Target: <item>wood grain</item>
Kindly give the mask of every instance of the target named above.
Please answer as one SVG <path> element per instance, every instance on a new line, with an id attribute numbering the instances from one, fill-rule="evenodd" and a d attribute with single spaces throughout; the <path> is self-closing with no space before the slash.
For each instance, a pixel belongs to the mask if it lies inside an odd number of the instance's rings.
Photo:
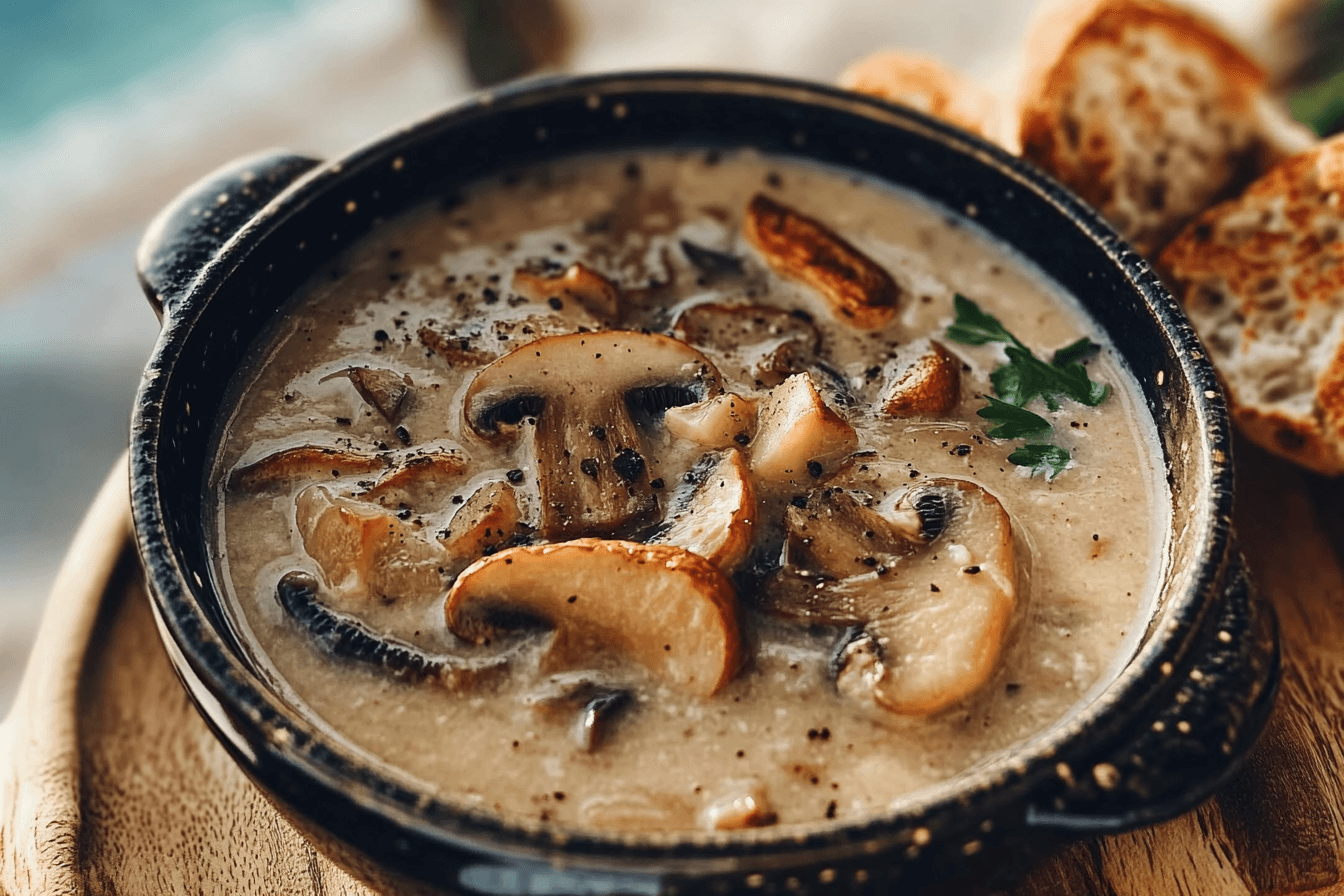
<path id="1" fill-rule="evenodd" d="M 34 654 L 11 715 L 0 726 L 0 894 L 366 894 L 375 892 L 314 849 L 245 778 L 199 718 L 168 665 L 127 537 L 125 468 L 115 469 L 75 539 L 53 592 Z M 1013 896 L 1205 896 L 1255 896 L 1344 893 L 1344 575 L 1339 549 L 1344 543 L 1344 488 L 1321 482 L 1248 446 L 1239 446 L 1237 527 L 1253 574 L 1281 617 L 1286 667 L 1280 697 L 1265 734 L 1240 771 L 1204 806 L 1160 826 L 1076 844 L 1035 867 L 1013 892 Z"/>

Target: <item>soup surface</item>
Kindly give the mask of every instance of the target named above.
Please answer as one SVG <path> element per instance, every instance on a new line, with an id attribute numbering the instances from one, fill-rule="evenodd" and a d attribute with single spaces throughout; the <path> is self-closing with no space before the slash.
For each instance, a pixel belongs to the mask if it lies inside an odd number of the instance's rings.
<path id="1" fill-rule="evenodd" d="M 215 474 L 217 565 L 238 625 L 281 691 L 321 725 L 433 795 L 523 824 L 637 831 L 828 825 L 862 819 L 1043 732 L 1108 681 L 1133 651 L 1163 567 L 1170 512 L 1154 429 L 1131 376 L 1070 297 L 963 217 L 896 190 L 831 169 L 747 153 L 649 153 L 573 158 L 490 181 L 382 228 L 304 288 L 235 385 L 236 412 L 220 426 Z M 1005 343 L 973 345 L 947 339 L 957 293 L 970 298 L 1044 362 L 1085 336 L 1102 342 L 1084 361 L 1104 400 L 1036 399 L 1027 406 L 1053 424 L 1054 470 L 1017 465 L 1024 440 L 989 438 L 985 395 L 1004 394 Z"/>

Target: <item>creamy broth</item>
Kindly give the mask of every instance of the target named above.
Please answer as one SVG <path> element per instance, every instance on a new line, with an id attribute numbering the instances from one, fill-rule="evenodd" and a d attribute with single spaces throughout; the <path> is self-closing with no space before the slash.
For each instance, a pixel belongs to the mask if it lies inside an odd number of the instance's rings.
<path id="1" fill-rule="evenodd" d="M 1109 680 L 1134 649 L 1164 566 L 1170 512 L 1156 435 L 1132 377 L 1071 297 L 968 221 L 906 193 L 833 170 L 753 154 L 650 153 L 565 160 L 476 186 L 457 199 L 386 225 L 302 289 L 234 389 L 237 410 L 221 427 L 215 473 L 217 568 L 238 625 L 283 693 L 336 735 L 444 800 L 496 813 L 511 822 L 595 829 L 684 830 L 759 824 L 812 827 L 861 820 L 1045 731 Z M 536 669 L 549 634 L 525 629 L 478 646 L 460 641 L 444 625 L 446 579 L 420 569 L 427 596 L 386 600 L 311 556 L 302 530 L 314 507 L 349 498 L 382 509 L 430 548 L 477 492 L 495 482 L 516 485 L 520 512 L 535 542 L 544 462 L 522 442 L 485 438 L 463 416 L 470 386 L 486 362 L 534 340 L 594 327 L 581 301 L 524 297 L 513 280 L 518 268 L 553 274 L 578 261 L 603 274 L 621 290 L 618 329 L 670 334 L 681 312 L 707 302 L 778 308 L 820 333 L 817 355 L 799 363 L 828 407 L 856 431 L 855 455 L 813 472 L 756 482 L 754 545 L 736 576 L 742 664 L 712 696 L 688 694 L 637 663 L 615 663 L 603 654 L 551 675 Z M 762 611 L 759 570 L 778 558 L 787 509 L 827 486 L 869 496 L 884 513 L 905 490 L 938 478 L 970 481 L 996 498 L 1011 519 L 1019 564 L 1016 605 L 1002 655 L 984 686 L 932 714 L 899 714 L 837 690 L 833 669 L 842 627 L 804 624 Z M 1103 342 L 1087 371 L 1113 393 L 1096 408 L 1068 401 L 1046 416 L 1074 461 L 1052 481 L 1006 459 L 1022 442 L 990 440 L 978 411 L 1003 350 L 945 341 L 955 292 L 970 296 L 1043 357 L 1085 335 Z M 856 328 L 804 282 L 777 274 L 743 235 L 743 211 L 758 192 L 822 221 L 892 275 L 902 294 L 891 322 L 874 329 Z M 502 672 L 452 685 L 398 677 L 382 665 L 335 656 L 277 601 L 277 583 L 292 569 L 310 573 L 322 604 L 429 653 L 508 658 Z M 880 409 L 893 355 L 916 338 L 942 341 L 960 366 L 960 397 L 945 415 L 891 416 Z M 238 472 L 301 444 L 397 462 L 436 451 L 460 459 L 396 492 L 368 490 L 385 472 L 323 467 L 240 485 Z M 640 481 L 660 481 L 655 508 L 613 534 L 655 533 L 694 488 L 684 479 L 708 449 L 670 435 L 655 421 L 640 429 Z M 764 404 L 783 374 L 761 376 L 759 344 L 748 340 L 698 344 L 735 395 Z M 593 681 L 621 696 L 597 743 L 579 743 L 575 735 Z M 389 418 L 353 379 L 350 368 L 395 372 L 396 414 Z M 740 272 L 718 256 L 691 258 L 682 240 L 741 261 Z M 725 449 L 752 458 L 750 437 Z"/>

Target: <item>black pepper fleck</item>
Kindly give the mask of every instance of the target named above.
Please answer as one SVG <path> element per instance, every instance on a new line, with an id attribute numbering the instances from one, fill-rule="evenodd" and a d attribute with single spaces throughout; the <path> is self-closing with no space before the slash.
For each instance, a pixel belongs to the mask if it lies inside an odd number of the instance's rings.
<path id="1" fill-rule="evenodd" d="M 516 484 L 522 482 L 524 478 L 524 472 L 520 469 L 517 468 L 507 471 L 505 475 L 509 482 Z"/>
<path id="2" fill-rule="evenodd" d="M 820 477 L 824 471 L 823 466 L 818 462 L 814 460 L 809 460 L 807 463 L 807 469 L 812 478 L 816 479 Z"/>
<path id="3" fill-rule="evenodd" d="M 597 479 L 598 473 L 598 463 L 596 459 L 591 457 L 583 459 L 580 463 L 580 469 L 583 473 L 591 478 Z"/>

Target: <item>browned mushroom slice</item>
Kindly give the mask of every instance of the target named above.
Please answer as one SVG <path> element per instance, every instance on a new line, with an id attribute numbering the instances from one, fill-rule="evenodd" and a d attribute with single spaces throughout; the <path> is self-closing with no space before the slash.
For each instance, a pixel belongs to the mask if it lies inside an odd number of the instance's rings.
<path id="1" fill-rule="evenodd" d="M 858 440 L 854 429 L 820 398 L 807 372 L 789 377 L 759 405 L 757 433 L 751 447 L 751 471 L 766 480 L 810 483 L 835 472 L 841 462 L 857 448 Z"/>
<path id="2" fill-rule="evenodd" d="M 732 450 L 717 458 L 710 457 L 703 469 L 693 470 L 694 487 L 681 497 L 669 514 L 671 523 L 650 541 L 684 548 L 710 561 L 726 573 L 734 571 L 745 558 L 751 547 L 756 526 L 757 500 L 745 460 L 740 451 Z"/>
<path id="3" fill-rule="evenodd" d="M 961 395 L 960 376 L 961 362 L 937 341 L 919 340 L 899 350 L 896 357 L 888 366 L 889 379 L 882 398 L 885 411 L 894 416 L 938 416 L 946 414 L 959 402 Z"/>
<path id="4" fill-rule="evenodd" d="M 536 302 L 550 302 L 553 298 L 561 303 L 576 302 L 593 314 L 609 323 L 614 323 L 620 316 L 620 289 L 607 278 L 581 263 L 573 263 L 561 275 L 545 276 L 523 269 L 515 272 L 512 284 L 514 291 Z"/>
<path id="5" fill-rule="evenodd" d="M 494 552 L 506 545 L 524 530 L 523 518 L 514 489 L 505 483 L 496 482 L 484 486 L 462 504 L 439 539 L 447 550 L 449 557 L 446 566 L 447 576 L 454 577 L 478 558 Z"/>
<path id="6" fill-rule="evenodd" d="M 581 539 L 565 543 L 511 548 L 478 561 L 460 574 L 446 598 L 445 615 L 449 630 L 474 644 L 491 640 L 501 628 L 501 620 L 524 618 L 543 622 L 554 631 L 542 663 L 545 671 L 599 667 L 615 658 L 631 661 L 649 670 L 659 681 L 699 696 L 711 696 L 729 680 L 740 665 L 741 651 L 734 588 L 722 572 L 707 560 L 678 547 L 596 539 Z"/>
<path id="7" fill-rule="evenodd" d="M 461 336 L 447 333 L 438 328 L 430 321 L 418 329 L 417 336 L 422 345 L 445 361 L 451 367 L 475 367 L 487 364 L 499 356 L 497 352 L 479 342 L 479 337 Z"/>
<path id="8" fill-rule="evenodd" d="M 291 482 L 297 478 L 312 479 L 328 475 L 335 477 L 364 474 L 385 470 L 390 464 L 383 456 L 344 449 L 305 445 L 286 449 L 270 454 L 251 464 L 235 469 L 229 478 L 229 487 L 233 489 L 252 490 L 276 484 Z"/>
<path id="9" fill-rule="evenodd" d="M 715 303 L 705 303 L 690 307 L 679 314 L 673 325 L 673 334 L 691 344 L 707 347 L 729 356 L 742 359 L 744 377 L 749 381 L 758 380 L 763 387 L 774 387 L 791 374 L 803 370 L 820 349 L 820 333 L 808 317 L 778 308 L 753 305 L 730 305 Z"/>
<path id="10" fill-rule="evenodd" d="M 347 377 L 363 400 L 375 408 L 389 424 L 396 424 L 404 413 L 413 385 L 410 377 L 388 369 L 361 367 L 349 367 L 321 377 L 320 383 L 339 377 Z"/>
<path id="11" fill-rule="evenodd" d="M 844 518 L 828 529 L 820 515 L 810 522 L 810 557 L 843 577 L 786 567 L 767 586 L 763 610 L 813 625 L 862 626 L 862 634 L 843 649 L 837 683 L 841 691 L 899 714 L 922 715 L 937 712 L 973 695 L 989 681 L 998 666 L 1017 601 L 1017 570 L 1011 524 L 1001 504 L 980 486 L 963 480 L 937 479 L 911 488 L 896 504 L 897 511 L 914 511 L 922 527 L 915 541 L 897 525 L 880 547 L 886 562 L 864 574 L 847 575 L 849 548 L 819 549 L 816 542 L 834 537 L 837 544 L 853 540 L 853 529 Z"/>
<path id="12" fill-rule="evenodd" d="M 318 565 L 330 586 L 349 595 L 388 602 L 405 599 L 428 600 L 443 593 L 445 582 L 442 570 L 448 558 L 444 549 L 414 526 L 373 504 L 335 496 L 324 486 L 312 486 L 301 492 L 296 500 L 296 521 L 305 549 Z"/>
<path id="13" fill-rule="evenodd" d="M 433 450 L 411 456 L 402 460 L 384 474 L 368 489 L 357 495 L 362 500 L 375 502 L 384 507 L 427 507 L 443 500 L 467 470 L 467 458 L 455 450 Z"/>
<path id="14" fill-rule="evenodd" d="M 664 425 L 672 436 L 693 442 L 704 447 L 720 449 L 749 444 L 755 432 L 757 413 L 756 402 L 731 392 L 726 392 L 697 403 L 667 409 L 664 415 Z"/>
<path id="15" fill-rule="evenodd" d="M 836 313 L 864 329 L 875 329 L 886 325 L 896 313 L 902 291 L 887 271 L 821 223 L 759 193 L 749 203 L 744 218 L 744 233 L 773 269 L 780 275 L 800 280 L 820 292 Z"/>
<path id="16" fill-rule="evenodd" d="M 611 331 L 547 337 L 519 348 L 480 371 L 468 387 L 463 408 L 469 428 L 488 442 L 517 444 L 538 483 L 540 502 L 539 533 L 545 538 L 559 540 L 580 536 L 624 534 L 656 519 L 659 505 L 649 480 L 639 425 L 659 422 L 667 408 L 693 403 L 719 391 L 719 374 L 710 361 L 689 345 L 665 336 L 635 332 Z"/>

